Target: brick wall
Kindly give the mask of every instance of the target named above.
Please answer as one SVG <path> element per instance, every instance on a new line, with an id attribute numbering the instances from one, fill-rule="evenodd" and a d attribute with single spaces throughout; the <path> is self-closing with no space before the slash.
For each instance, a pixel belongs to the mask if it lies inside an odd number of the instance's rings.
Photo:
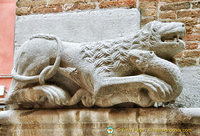
<path id="1" fill-rule="evenodd" d="M 175 57 L 177 62 L 181 67 L 185 66 L 198 65 L 200 64 L 200 0 L 18 0 L 17 5 L 16 14 L 19 16 L 23 15 L 36 14 L 56 13 L 61 12 L 67 12 L 77 10 L 92 10 L 106 8 L 121 8 L 119 7 L 128 8 L 134 8 L 138 7 L 141 12 L 141 26 L 142 26 L 151 21 L 156 20 L 167 22 L 182 22 L 186 24 L 187 33 L 184 39 L 186 42 L 186 47 L 184 51 Z"/>
<path id="2" fill-rule="evenodd" d="M 42 14 L 47 13 L 49 13 L 66 12 L 74 10 L 86 10 L 93 9 L 112 8 L 127 7 L 129 8 L 136 7 L 136 0 L 18 0 L 17 5 L 16 15 L 24 15 L 42 13 Z"/>
<path id="3" fill-rule="evenodd" d="M 157 19 L 161 21 L 169 21 L 169 22 L 173 21 L 178 22 L 176 21 L 185 23 L 186 27 L 186 35 L 184 39 L 186 42 L 186 46 L 185 51 L 184 51 L 176 57 L 178 63 L 181 67 L 182 66 L 199 65 L 200 63 L 200 15 L 200 0 L 160 0 L 158 7 L 159 7 L 158 12 Z"/>

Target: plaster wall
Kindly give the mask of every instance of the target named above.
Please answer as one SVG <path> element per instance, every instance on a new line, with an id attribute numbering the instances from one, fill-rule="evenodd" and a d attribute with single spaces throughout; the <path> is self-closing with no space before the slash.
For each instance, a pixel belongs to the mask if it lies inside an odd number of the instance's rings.
<path id="1" fill-rule="evenodd" d="M 56 35 L 61 38 L 62 41 L 71 42 L 89 42 L 113 39 L 120 37 L 123 37 L 129 35 L 133 35 L 136 31 L 140 29 L 140 15 L 138 9 L 105 9 L 101 10 L 77 12 L 66 13 L 38 15 L 18 16 L 16 21 L 15 38 L 15 46 L 18 47 L 21 45 L 33 35 L 42 33 L 43 34 L 51 34 Z"/>

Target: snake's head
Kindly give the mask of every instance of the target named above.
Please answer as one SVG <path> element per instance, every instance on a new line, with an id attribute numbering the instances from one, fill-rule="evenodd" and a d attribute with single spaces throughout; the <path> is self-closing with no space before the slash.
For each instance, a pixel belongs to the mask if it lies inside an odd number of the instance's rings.
<path id="1" fill-rule="evenodd" d="M 132 66 L 136 66 L 136 67 L 141 73 L 145 73 L 145 72 L 149 66 L 149 63 L 151 63 L 151 61 L 155 56 L 156 58 L 156 56 L 153 51 L 149 51 L 139 50 L 134 49 L 134 50 L 129 51 L 129 55 L 131 63 L 132 64 L 134 65 Z"/>

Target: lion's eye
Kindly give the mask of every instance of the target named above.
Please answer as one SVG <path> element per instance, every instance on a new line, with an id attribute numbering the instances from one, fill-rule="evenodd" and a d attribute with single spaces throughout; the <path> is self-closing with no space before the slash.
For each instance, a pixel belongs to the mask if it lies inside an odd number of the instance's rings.
<path id="1" fill-rule="evenodd" d="M 153 31 L 156 32 L 156 28 L 153 28 Z"/>

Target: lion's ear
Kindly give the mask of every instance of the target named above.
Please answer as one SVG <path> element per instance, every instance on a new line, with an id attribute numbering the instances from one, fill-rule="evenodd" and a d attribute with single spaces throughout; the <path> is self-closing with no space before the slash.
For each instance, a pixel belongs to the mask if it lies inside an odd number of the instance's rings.
<path id="1" fill-rule="evenodd" d="M 148 62 L 146 61 L 137 60 L 136 62 L 136 66 L 138 70 L 142 73 L 145 73 L 149 66 Z"/>

